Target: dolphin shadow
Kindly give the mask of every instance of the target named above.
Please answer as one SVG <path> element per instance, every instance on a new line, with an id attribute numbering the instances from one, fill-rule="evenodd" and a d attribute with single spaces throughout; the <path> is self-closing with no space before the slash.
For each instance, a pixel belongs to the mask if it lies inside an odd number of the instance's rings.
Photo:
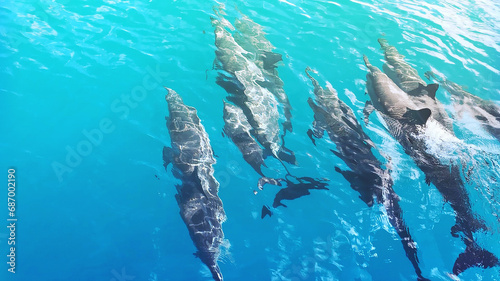
<path id="1" fill-rule="evenodd" d="M 281 202 L 284 200 L 293 200 L 310 194 L 309 190 L 313 189 L 318 190 L 328 190 L 326 180 L 319 180 L 309 177 L 296 177 L 289 174 L 281 181 L 286 182 L 286 187 L 279 190 L 275 196 L 272 207 L 276 208 L 280 206 L 287 207 L 286 205 Z"/>

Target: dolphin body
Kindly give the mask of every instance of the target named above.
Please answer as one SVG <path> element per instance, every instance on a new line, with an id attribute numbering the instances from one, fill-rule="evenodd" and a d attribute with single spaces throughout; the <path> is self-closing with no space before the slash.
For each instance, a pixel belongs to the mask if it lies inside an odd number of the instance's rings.
<path id="1" fill-rule="evenodd" d="M 173 164 L 172 172 L 176 178 L 180 179 L 182 183 L 176 186 L 177 190 L 176 199 L 180 209 L 180 214 L 189 231 L 190 236 L 198 251 L 194 254 L 208 267 L 214 280 L 219 281 L 224 280 L 217 262 L 220 252 L 219 247 L 223 240 L 224 236 L 221 225 L 225 221 L 226 217 L 221 200 L 218 196 L 219 184 L 213 175 L 214 171 L 212 166 L 215 162 L 209 138 L 197 115 L 196 109 L 185 105 L 179 95 L 171 89 L 167 89 L 168 93 L 166 97 L 168 103 L 169 115 L 167 119 L 167 126 L 170 135 L 172 147 L 164 147 L 163 152 L 164 165 L 166 170 L 170 162 Z"/>
<path id="2" fill-rule="evenodd" d="M 225 28 L 229 23 L 220 16 L 221 20 L 212 18 L 212 24 L 215 29 L 216 61 L 225 72 L 219 74 L 216 82 L 229 93 L 228 99 L 243 110 L 244 113 L 253 129 L 252 134 L 263 147 L 271 152 L 272 155 L 289 163 L 296 164 L 295 155 L 290 151 L 282 146 L 282 142 L 280 136 L 279 114 L 277 106 L 278 102 L 273 94 L 267 89 L 258 83 L 265 82 L 264 74 L 261 69 L 252 61 L 245 56 L 252 56 L 248 51 L 244 50 L 234 39 L 230 32 Z"/>
<path id="3" fill-rule="evenodd" d="M 284 83 L 279 76 L 276 64 L 282 60 L 282 55 L 274 52 L 275 47 L 271 43 L 265 36 L 265 34 L 261 26 L 245 15 L 240 12 L 242 18 L 237 18 L 235 21 L 235 27 L 239 32 L 234 33 L 234 39 L 241 47 L 253 55 L 253 60 L 257 66 L 261 69 L 264 75 L 265 81 L 257 83 L 269 90 L 283 106 L 284 114 L 286 119 L 283 125 L 284 131 L 292 131 L 293 129 L 291 121 L 292 116 L 291 111 L 292 108 L 290 104 L 289 99 L 283 88 Z"/>
<path id="4" fill-rule="evenodd" d="M 452 120 L 446 112 L 442 103 L 439 102 L 436 98 L 436 92 L 439 88 L 439 84 L 428 84 L 419 77 L 417 70 L 412 67 L 404 60 L 404 56 L 400 54 L 394 46 L 389 45 L 386 39 L 380 38 L 378 41 L 384 53 L 386 62 L 383 66 L 383 69 L 387 76 L 391 78 L 396 84 L 401 89 L 408 94 L 410 98 L 417 107 L 422 108 L 429 108 L 431 111 L 431 116 L 450 132 L 453 133 L 453 124 Z"/>
<path id="5" fill-rule="evenodd" d="M 429 71 L 424 74 L 429 80 L 431 76 L 436 80 L 451 94 L 455 109 L 460 116 L 464 111 L 468 111 L 489 133 L 499 141 L 500 141 L 500 106 L 491 101 L 482 99 L 464 90 L 463 87 L 446 79 L 439 80 L 432 72 Z"/>
<path id="6" fill-rule="evenodd" d="M 226 102 L 224 102 L 224 109 L 223 118 L 225 123 L 224 130 L 226 134 L 238 148 L 242 154 L 245 161 L 252 166 L 255 171 L 262 176 L 265 176 L 262 172 L 261 166 L 266 166 L 264 159 L 264 152 L 260 145 L 255 141 L 251 134 L 252 128 L 243 112 L 243 110 L 236 106 Z"/>
<path id="7" fill-rule="evenodd" d="M 389 220 L 401 239 L 406 255 L 412 264 L 419 280 L 429 280 L 422 276 L 418 258 L 416 244 L 409 233 L 409 229 L 404 220 L 399 197 L 392 188 L 393 180 L 388 171 L 382 168 L 382 164 L 371 151 L 374 145 L 370 138 L 362 129 L 350 107 L 338 98 L 337 92 L 331 87 L 324 89 L 319 84 L 309 73 L 310 69 L 306 68 L 306 74 L 311 80 L 314 87 L 315 103 L 311 97 L 307 100 L 314 113 L 313 131 L 308 133 L 314 143 L 312 136 L 321 138 L 326 130 L 331 140 L 336 144 L 337 151 L 331 151 L 347 164 L 351 171 L 341 171 L 338 167 L 334 167 L 336 171 L 341 173 L 350 183 L 352 188 L 360 193 L 360 197 L 370 208 L 374 202 L 373 197 L 384 206 Z"/>
<path id="8" fill-rule="evenodd" d="M 498 258 L 488 251 L 480 248 L 474 240 L 473 233 L 482 230 L 487 230 L 484 222 L 473 214 L 468 194 L 463 183 L 458 166 L 451 164 L 442 164 L 438 156 L 427 151 L 426 137 L 424 134 L 427 121 L 431 115 L 431 110 L 427 108 L 417 110 L 415 105 L 412 101 L 391 79 L 377 68 L 370 64 L 369 60 L 364 56 L 365 63 L 369 70 L 367 77 L 367 91 L 370 97 L 371 103 L 367 103 L 365 121 L 370 113 L 375 108 L 385 121 L 391 134 L 402 146 L 406 154 L 413 158 L 416 164 L 425 174 L 427 184 L 433 183 L 443 197 L 445 201 L 449 202 L 455 213 L 456 223 L 451 230 L 451 234 L 457 238 L 461 232 L 462 240 L 466 246 L 465 252 L 460 254 L 456 260 L 452 271 L 456 276 L 468 268 L 476 266 L 486 268 L 499 265 Z"/>

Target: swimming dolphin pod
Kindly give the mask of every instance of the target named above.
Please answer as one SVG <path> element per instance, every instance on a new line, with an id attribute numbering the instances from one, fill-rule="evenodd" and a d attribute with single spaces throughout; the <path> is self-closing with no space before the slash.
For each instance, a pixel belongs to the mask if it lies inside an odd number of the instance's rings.
<path id="1" fill-rule="evenodd" d="M 219 184 L 213 175 L 214 171 L 212 166 L 215 162 L 209 138 L 197 115 L 196 109 L 184 104 L 180 96 L 174 90 L 168 89 L 166 100 L 168 104 L 169 116 L 166 121 L 171 140 L 171 147 L 164 147 L 163 154 L 165 170 L 171 162 L 173 166 L 172 171 L 175 177 L 181 180 L 181 184 L 176 186 L 177 190 L 176 199 L 180 209 L 181 216 L 189 231 L 190 236 L 198 251 L 194 254 L 209 268 L 215 281 L 224 280 L 217 262 L 220 252 L 219 247 L 223 240 L 224 236 L 221 226 L 226 217 L 221 200 L 218 196 Z"/>
<path id="2" fill-rule="evenodd" d="M 386 75 L 394 81 L 408 96 L 417 107 L 422 108 L 429 108 L 431 111 L 431 116 L 450 132 L 453 133 L 453 122 L 446 112 L 443 106 L 436 97 L 436 91 L 440 88 L 438 84 L 428 84 L 419 77 L 417 70 L 412 67 L 404 60 L 404 56 L 400 54 L 394 46 L 389 45 L 386 39 L 381 38 L 378 41 L 384 53 L 386 62 L 383 66 L 383 69 Z"/>
<path id="3" fill-rule="evenodd" d="M 284 162 L 296 165 L 295 154 L 284 146 L 286 131 L 292 132 L 291 106 L 276 68 L 282 57 L 265 37 L 262 27 L 242 13 L 233 26 L 226 18 L 222 7 L 214 10 L 218 18 L 211 18 L 215 36 L 216 56 L 213 67 L 219 72 L 216 81 L 228 94 L 223 113 L 224 132 L 239 149 L 245 161 L 261 176 L 256 185 L 261 191 L 266 184 L 278 186 L 287 185 L 276 193 L 272 207 L 286 206 L 283 200 L 292 200 L 310 194 L 311 189 L 328 190 L 326 180 L 292 176 Z M 456 275 L 471 267 L 491 267 L 500 265 L 498 258 L 478 245 L 473 234 L 487 229 L 484 221 L 473 213 L 470 200 L 457 165 L 442 161 L 436 151 L 428 149 L 433 135 L 427 133 L 431 127 L 454 137 L 452 121 L 437 98 L 438 84 L 428 84 L 421 79 L 416 70 L 407 63 L 399 52 L 384 39 L 378 39 L 386 60 L 382 71 L 363 58 L 368 70 L 366 88 L 370 99 L 364 107 L 364 122 L 368 122 L 370 113 L 377 110 L 390 132 L 425 175 L 426 184 L 432 183 L 454 210 L 456 221 L 450 232 L 455 237 L 460 237 L 467 249 L 457 257 L 452 271 Z M 196 255 L 208 266 L 214 280 L 224 280 L 217 262 L 224 237 L 221 225 L 227 219 L 218 194 L 219 184 L 213 175 L 215 161 L 209 138 L 193 107 L 186 106 L 175 91 L 167 89 L 168 114 L 167 123 L 172 147 L 164 147 L 163 154 L 165 170 L 171 162 L 173 175 L 179 180 L 176 197 L 182 218 L 197 249 Z M 334 169 L 344 177 L 366 205 L 371 207 L 376 203 L 383 205 L 390 223 L 400 238 L 406 254 L 420 280 L 429 280 L 422 276 L 415 242 L 404 219 L 399 197 L 393 189 L 393 181 L 389 170 L 374 154 L 375 146 L 357 120 L 352 109 L 343 102 L 332 87 L 323 88 L 310 73 L 312 69 L 306 68 L 306 74 L 314 86 L 314 98 L 309 98 L 308 103 L 314 113 L 314 123 L 307 133 L 313 144 L 326 133 L 336 147 L 332 152 L 348 166 L 349 170 Z M 429 71 L 427 78 L 433 77 L 465 108 L 494 136 L 500 141 L 500 107 L 470 94 L 457 85 L 446 80 L 439 80 Z M 272 156 L 280 161 L 286 171 L 286 176 L 279 178 L 266 177 L 262 170 L 267 156 Z M 270 206 L 263 205 L 260 218 L 273 215 Z"/>
<path id="4" fill-rule="evenodd" d="M 399 197 L 392 188 L 393 181 L 388 170 L 383 169 L 381 163 L 372 152 L 374 145 L 357 120 L 351 108 L 338 98 L 337 92 L 332 87 L 322 88 L 316 80 L 310 74 L 311 69 L 307 67 L 306 72 L 314 87 L 315 102 L 311 97 L 307 100 L 314 113 L 313 130 L 309 130 L 308 134 L 314 144 L 313 136 L 320 139 L 326 130 L 329 137 L 336 145 L 336 151 L 332 150 L 334 154 L 344 161 L 351 171 L 343 171 L 335 166 L 335 170 L 343 175 L 346 180 L 350 182 L 352 188 L 360 193 L 360 197 L 368 206 L 372 207 L 374 198 L 385 207 L 389 221 L 401 239 L 406 255 L 412 264 L 419 280 L 429 280 L 422 276 L 422 272 L 419 266 L 416 244 L 409 233 L 409 229 L 404 220 Z"/>
<path id="5" fill-rule="evenodd" d="M 449 203 L 455 213 L 456 223 L 451 230 L 453 237 L 461 237 L 466 246 L 465 252 L 460 254 L 453 265 L 453 272 L 456 276 L 468 268 L 476 266 L 486 268 L 498 265 L 498 258 L 488 251 L 480 248 L 474 239 L 473 233 L 482 230 L 486 230 L 486 226 L 482 220 L 474 215 L 468 194 L 461 177 L 459 167 L 449 163 L 441 163 L 439 156 L 427 150 L 427 141 L 432 141 L 424 134 L 432 111 L 428 108 L 418 108 L 407 95 L 404 91 L 399 88 L 390 78 L 369 62 L 368 58 L 364 56 L 365 63 L 369 71 L 367 75 L 367 90 L 371 101 L 365 108 L 365 114 L 368 115 L 375 109 L 385 121 L 391 134 L 402 146 L 406 154 L 412 157 L 416 164 L 425 173 L 427 185 L 432 183 L 442 195 L 445 201 Z M 369 120 L 366 115 L 365 121 Z"/>
<path id="6" fill-rule="evenodd" d="M 257 83 L 257 81 L 265 81 L 262 71 L 249 59 L 244 56 L 247 52 L 236 43 L 230 32 L 225 29 L 220 20 L 212 18 L 212 24 L 215 29 L 215 44 L 217 48 L 216 52 L 217 58 L 226 74 L 220 73 L 217 79 L 217 83 L 223 87 L 231 96 L 227 98 L 241 108 L 247 117 L 249 122 L 254 130 L 255 135 L 258 141 L 267 149 L 268 149 L 277 157 L 280 148 L 281 142 L 279 135 L 279 114 L 277 106 L 278 103 L 273 94 L 268 90 Z"/>
<path id="7" fill-rule="evenodd" d="M 461 86 L 453 82 L 446 79 L 440 79 L 432 72 L 429 71 L 424 74 L 428 79 L 433 78 L 451 94 L 455 109 L 459 116 L 468 111 L 489 133 L 499 141 L 500 141 L 500 106 L 491 101 L 484 100 L 468 92 Z"/>
<path id="8" fill-rule="evenodd" d="M 282 88 L 283 83 L 279 78 L 275 69 L 275 63 L 279 60 L 271 59 L 278 55 L 268 51 L 270 43 L 266 40 L 263 44 L 267 46 L 263 52 L 259 51 L 261 41 L 254 40 L 244 32 L 234 33 L 239 35 L 239 44 L 231 31 L 236 29 L 223 17 L 224 11 L 220 9 L 215 11 L 219 19 L 211 18 L 215 33 L 216 57 L 214 65 L 217 69 L 224 70 L 219 72 L 216 82 L 227 91 L 229 95 L 227 99 L 242 110 L 252 128 L 251 132 L 258 142 L 276 158 L 292 164 L 296 162 L 294 154 L 283 146 L 283 137 L 279 123 L 280 115 L 278 108 L 280 102 L 284 103 L 285 116 L 284 129 L 291 130 L 290 113 L 290 108 L 288 100 Z M 241 19 L 237 25 L 242 31 L 246 31 L 243 22 L 252 27 L 248 32 L 259 29 L 250 19 Z"/>
<path id="9" fill-rule="evenodd" d="M 283 88 L 283 82 L 279 77 L 276 64 L 282 60 L 282 55 L 273 52 L 274 47 L 265 37 L 262 27 L 240 12 L 241 17 L 235 20 L 235 28 L 230 22 L 224 18 L 225 13 L 222 6 L 213 10 L 218 18 L 212 18 L 212 24 L 215 30 L 216 59 L 213 66 L 220 70 L 216 82 L 230 94 L 227 98 L 230 102 L 224 102 L 224 132 L 240 150 L 244 159 L 261 177 L 258 181 L 257 186 L 261 191 L 266 183 L 281 187 L 284 181 L 287 186 L 283 188 L 276 194 L 273 207 L 284 206 L 280 200 L 292 200 L 310 194 L 308 190 L 313 189 L 326 189 L 323 181 L 305 177 L 301 178 L 291 176 L 283 162 L 297 165 L 294 152 L 284 146 L 286 131 L 293 131 L 291 120 L 291 107 L 287 96 Z M 284 178 L 274 178 L 266 177 L 262 170 L 262 166 L 267 167 L 264 161 L 270 154 L 279 160 L 285 169 L 287 174 Z M 262 209 L 262 218 L 273 213 L 265 205 Z M 279 120 L 281 116 L 278 105 L 283 108 L 284 121 L 280 129 Z"/>
<path id="10" fill-rule="evenodd" d="M 235 27 L 239 32 L 234 33 L 234 39 L 241 47 L 253 55 L 253 60 L 258 67 L 262 70 L 265 80 L 264 82 L 259 81 L 258 83 L 269 90 L 283 106 L 284 115 L 286 119 L 283 125 L 283 130 L 291 132 L 293 129 L 291 121 L 292 116 L 291 111 L 292 108 L 288 98 L 283 88 L 284 83 L 279 76 L 276 64 L 282 60 L 282 55 L 274 52 L 275 47 L 271 43 L 265 36 L 266 35 L 261 26 L 245 15 L 240 12 L 242 18 L 237 18 L 235 21 Z"/>

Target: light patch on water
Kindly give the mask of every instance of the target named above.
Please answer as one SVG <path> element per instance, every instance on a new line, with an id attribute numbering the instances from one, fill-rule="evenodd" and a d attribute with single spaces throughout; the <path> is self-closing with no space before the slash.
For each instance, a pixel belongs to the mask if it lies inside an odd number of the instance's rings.
<path id="1" fill-rule="evenodd" d="M 453 160 L 457 159 L 457 152 L 462 152 L 465 144 L 462 140 L 457 138 L 445 129 L 440 123 L 435 120 L 431 118 L 427 122 L 422 137 L 424 138 L 427 148 L 427 152 L 432 154 L 436 156 L 441 159 Z"/>

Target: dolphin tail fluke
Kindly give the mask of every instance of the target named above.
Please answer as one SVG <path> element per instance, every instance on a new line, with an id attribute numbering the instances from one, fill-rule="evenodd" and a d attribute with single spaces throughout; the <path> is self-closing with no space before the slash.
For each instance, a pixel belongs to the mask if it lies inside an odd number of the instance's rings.
<path id="1" fill-rule="evenodd" d="M 453 267 L 453 274 L 458 275 L 462 272 L 471 267 L 476 267 L 489 268 L 497 266 L 500 266 L 498 258 L 492 253 L 486 250 L 479 247 L 475 242 L 472 242 L 467 245 L 465 252 L 460 254 L 458 258 L 457 258 Z"/>

